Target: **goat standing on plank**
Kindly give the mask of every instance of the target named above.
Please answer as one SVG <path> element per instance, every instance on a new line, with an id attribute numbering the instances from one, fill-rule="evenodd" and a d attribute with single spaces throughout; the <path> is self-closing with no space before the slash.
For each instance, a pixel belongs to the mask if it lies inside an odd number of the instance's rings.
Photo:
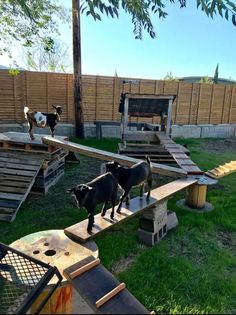
<path id="1" fill-rule="evenodd" d="M 80 208 L 85 207 L 87 211 L 88 215 L 88 221 L 87 232 L 90 233 L 92 229 L 94 222 L 94 213 L 97 205 L 103 203 L 104 203 L 101 213 L 102 216 L 105 216 L 107 208 L 108 201 L 112 201 L 112 211 L 110 217 L 113 221 L 114 217 L 114 211 L 116 199 L 117 199 L 118 183 L 117 179 L 110 173 L 106 173 L 99 176 L 87 183 L 78 185 L 67 190 L 67 192 L 71 193 L 74 198 L 76 199 L 77 205 Z"/>
<path id="2" fill-rule="evenodd" d="M 124 167 L 120 165 L 117 161 L 114 161 L 106 163 L 106 170 L 114 175 L 117 179 L 119 184 L 124 191 L 120 198 L 120 201 L 117 210 L 118 213 L 120 213 L 121 207 L 123 202 L 126 201 L 126 206 L 128 206 L 130 197 L 129 196 L 130 189 L 134 186 L 141 185 L 140 194 L 141 199 L 143 195 L 143 191 L 145 183 L 149 184 L 148 185 L 148 191 L 146 199 L 149 200 L 152 184 L 152 180 L 151 163 L 149 157 L 145 156 L 147 161 L 144 161 L 137 163 L 131 167 Z"/>
<path id="3" fill-rule="evenodd" d="M 24 113 L 29 125 L 29 133 L 31 140 L 34 140 L 35 138 L 33 134 L 33 127 L 36 126 L 42 128 L 49 126 L 51 130 L 51 136 L 54 137 L 54 129 L 60 119 L 60 115 L 62 114 L 62 107 L 53 105 L 51 106 L 55 109 L 55 113 L 45 113 L 34 111 L 30 111 L 28 107 L 26 105 L 24 108 Z"/>

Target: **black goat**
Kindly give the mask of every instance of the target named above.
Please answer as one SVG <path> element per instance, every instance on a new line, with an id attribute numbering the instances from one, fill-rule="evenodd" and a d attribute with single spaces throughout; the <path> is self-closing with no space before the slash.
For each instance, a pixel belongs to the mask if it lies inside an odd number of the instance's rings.
<path id="1" fill-rule="evenodd" d="M 49 126 L 51 130 L 51 134 L 53 138 L 54 136 L 54 129 L 60 119 L 60 115 L 62 114 L 62 107 L 53 105 L 51 106 L 55 109 L 55 113 L 46 113 L 34 111 L 31 112 L 27 106 L 24 107 L 24 111 L 25 117 L 27 120 L 29 124 L 29 133 L 31 140 L 34 140 L 35 138 L 33 134 L 33 126 L 36 126 L 42 128 Z"/>
<path id="2" fill-rule="evenodd" d="M 88 215 L 88 223 L 87 230 L 89 234 L 92 229 L 94 222 L 94 213 L 95 209 L 98 204 L 105 203 L 100 214 L 104 217 L 107 209 L 108 200 L 112 202 L 112 211 L 110 217 L 113 221 L 114 217 L 114 211 L 116 199 L 117 199 L 118 183 L 117 179 L 110 173 L 106 173 L 85 184 L 81 184 L 71 188 L 66 191 L 70 193 L 75 197 L 77 204 L 79 208 L 85 207 L 87 211 Z"/>
<path id="3" fill-rule="evenodd" d="M 114 161 L 106 163 L 106 170 L 114 175 L 117 179 L 119 184 L 124 191 L 120 198 L 120 201 L 117 210 L 118 213 L 120 213 L 122 202 L 125 201 L 127 206 L 129 205 L 129 198 L 130 200 L 129 193 L 133 186 L 141 185 L 140 194 L 140 199 L 143 195 L 143 191 L 144 185 L 146 182 L 148 185 L 147 201 L 149 198 L 152 185 L 152 179 L 151 164 L 150 160 L 147 156 L 146 159 L 148 161 L 143 161 L 136 164 L 131 167 L 124 167 L 120 165 L 117 161 Z"/>

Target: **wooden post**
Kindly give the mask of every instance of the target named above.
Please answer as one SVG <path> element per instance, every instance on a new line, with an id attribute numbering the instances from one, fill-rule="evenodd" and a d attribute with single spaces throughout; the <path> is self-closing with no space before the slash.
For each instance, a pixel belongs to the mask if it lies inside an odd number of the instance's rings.
<path id="1" fill-rule="evenodd" d="M 188 207 L 195 208 L 200 209 L 204 207 L 206 202 L 207 185 L 203 185 L 195 184 L 186 189 L 186 197 L 185 201 Z"/>
<path id="2" fill-rule="evenodd" d="M 84 121 L 83 114 L 82 93 L 82 89 L 81 66 L 81 46 L 80 23 L 80 0 L 72 0 L 72 6 L 73 28 L 73 50 L 74 72 L 74 95 L 75 117 L 75 136 L 80 138 L 84 138 Z"/>

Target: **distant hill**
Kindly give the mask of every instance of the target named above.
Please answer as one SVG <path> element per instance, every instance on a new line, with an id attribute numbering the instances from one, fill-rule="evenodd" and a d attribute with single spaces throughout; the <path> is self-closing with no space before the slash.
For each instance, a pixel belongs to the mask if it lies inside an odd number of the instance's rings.
<path id="1" fill-rule="evenodd" d="M 8 66 L 0 65 L 0 69 L 3 70 L 8 70 L 11 68 Z M 18 67 L 18 69 L 22 71 L 26 71 L 27 70 L 21 67 Z"/>

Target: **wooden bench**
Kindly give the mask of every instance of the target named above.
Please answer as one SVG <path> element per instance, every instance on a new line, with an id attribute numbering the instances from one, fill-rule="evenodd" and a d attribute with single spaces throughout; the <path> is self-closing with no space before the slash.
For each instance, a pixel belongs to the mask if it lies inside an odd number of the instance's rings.
<path id="1" fill-rule="evenodd" d="M 128 208 L 123 205 L 122 209 L 120 214 L 116 213 L 114 220 L 110 220 L 110 213 L 111 209 L 107 210 L 105 218 L 100 215 L 102 214 L 98 214 L 94 217 L 95 223 L 93 227 L 92 234 L 88 234 L 87 229 L 88 219 L 84 220 L 65 229 L 64 228 L 64 233 L 70 238 L 74 241 L 81 243 L 87 242 L 88 240 L 106 230 L 115 224 L 125 220 L 130 217 L 147 209 L 153 206 L 159 202 L 164 200 L 170 197 L 177 192 L 190 186 L 197 182 L 197 179 L 189 178 L 185 179 L 179 179 L 157 188 L 151 191 L 151 196 L 148 202 L 145 194 L 143 198 L 137 197 L 130 200 L 130 204 Z"/>

